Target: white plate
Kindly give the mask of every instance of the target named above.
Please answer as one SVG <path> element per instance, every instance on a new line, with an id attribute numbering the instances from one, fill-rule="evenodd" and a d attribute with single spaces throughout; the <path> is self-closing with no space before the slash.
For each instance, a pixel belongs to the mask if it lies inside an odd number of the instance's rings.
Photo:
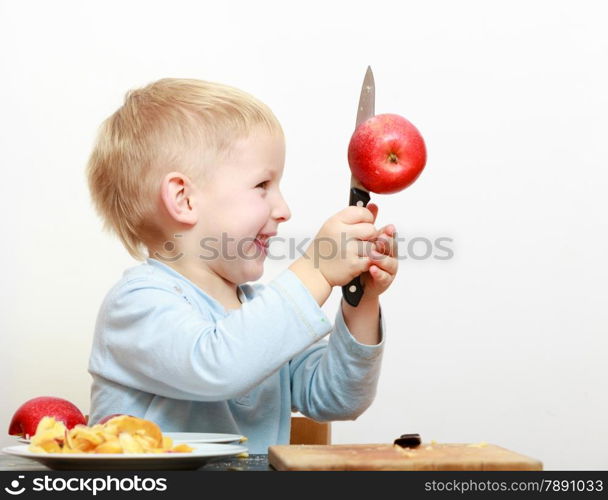
<path id="1" fill-rule="evenodd" d="M 175 432 L 164 432 L 163 435 L 170 437 L 176 443 L 234 443 L 246 439 L 243 435 L 232 434 L 210 433 Z"/>
<path id="2" fill-rule="evenodd" d="M 172 439 L 176 444 L 187 442 L 190 443 L 235 443 L 247 439 L 242 435 L 232 434 L 210 433 L 173 432 L 165 432 L 162 434 L 172 438 Z M 22 437 L 16 437 L 17 441 L 24 444 L 30 444 L 30 439 Z"/>
<path id="3" fill-rule="evenodd" d="M 249 451 L 245 446 L 213 443 L 191 443 L 193 451 L 188 453 L 136 454 L 90 454 L 84 453 L 74 454 L 34 453 L 28 450 L 28 445 L 20 445 L 7 447 L 1 450 L 4 453 L 34 460 L 54 470 L 192 470 L 200 468 L 206 463 L 216 458 L 233 456 Z"/>

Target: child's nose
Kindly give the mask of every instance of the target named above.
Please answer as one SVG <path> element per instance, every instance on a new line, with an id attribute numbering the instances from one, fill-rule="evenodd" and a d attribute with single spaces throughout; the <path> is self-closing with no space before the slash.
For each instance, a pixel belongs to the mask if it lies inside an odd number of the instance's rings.
<path id="1" fill-rule="evenodd" d="M 280 221 L 285 222 L 291 218 L 291 213 L 289 208 L 287 204 L 282 196 L 280 196 L 278 205 L 275 209 L 275 213 L 274 217 Z"/>

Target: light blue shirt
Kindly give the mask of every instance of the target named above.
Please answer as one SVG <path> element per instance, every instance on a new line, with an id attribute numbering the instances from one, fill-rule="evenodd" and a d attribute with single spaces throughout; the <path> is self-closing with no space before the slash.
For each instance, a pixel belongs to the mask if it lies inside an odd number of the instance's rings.
<path id="1" fill-rule="evenodd" d="M 175 431 L 243 434 L 250 453 L 267 453 L 268 445 L 289 443 L 291 411 L 297 411 L 317 421 L 354 420 L 372 403 L 378 382 L 385 335 L 384 320 L 381 313 L 379 323 L 381 342 L 372 346 L 359 343 L 347 329 L 340 305 L 333 326 L 310 292 L 289 268 L 267 284 L 243 284 L 238 287 L 241 309 L 228 310 L 188 279 L 162 262 L 148 257 L 146 262 L 128 269 L 106 295 L 98 314 L 89 365 L 92 378 L 90 422 L 95 423 L 104 416 L 116 413 L 130 414 L 156 422 L 164 432 Z"/>

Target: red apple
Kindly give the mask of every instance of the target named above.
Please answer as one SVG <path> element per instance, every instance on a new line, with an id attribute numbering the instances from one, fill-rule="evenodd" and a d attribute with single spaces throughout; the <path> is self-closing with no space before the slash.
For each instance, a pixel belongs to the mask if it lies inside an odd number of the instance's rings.
<path id="1" fill-rule="evenodd" d="M 78 424 L 86 425 L 87 422 L 85 417 L 75 405 L 67 400 L 55 397 L 37 397 L 26 402 L 17 409 L 10 423 L 8 433 L 11 435 L 22 436 L 28 438 L 35 434 L 38 424 L 43 417 L 48 416 L 53 417 L 57 420 L 63 422 L 69 430 Z"/>
<path id="2" fill-rule="evenodd" d="M 372 117 L 358 126 L 351 137 L 348 149 L 348 159 L 352 174 L 358 179 L 365 188 L 374 193 L 383 194 L 395 193 L 411 185 L 421 173 L 426 163 L 426 147 L 422 136 L 413 124 L 403 117 L 395 114 L 381 114 Z"/>

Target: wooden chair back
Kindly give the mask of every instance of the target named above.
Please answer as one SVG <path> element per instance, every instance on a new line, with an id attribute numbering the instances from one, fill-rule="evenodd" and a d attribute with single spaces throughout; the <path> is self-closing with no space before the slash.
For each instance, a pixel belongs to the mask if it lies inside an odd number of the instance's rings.
<path id="1" fill-rule="evenodd" d="M 307 417 L 301 416 L 292 416 L 291 421 L 291 425 L 290 444 L 316 444 L 327 445 L 331 444 L 331 422 L 321 423 L 317 422 Z"/>

